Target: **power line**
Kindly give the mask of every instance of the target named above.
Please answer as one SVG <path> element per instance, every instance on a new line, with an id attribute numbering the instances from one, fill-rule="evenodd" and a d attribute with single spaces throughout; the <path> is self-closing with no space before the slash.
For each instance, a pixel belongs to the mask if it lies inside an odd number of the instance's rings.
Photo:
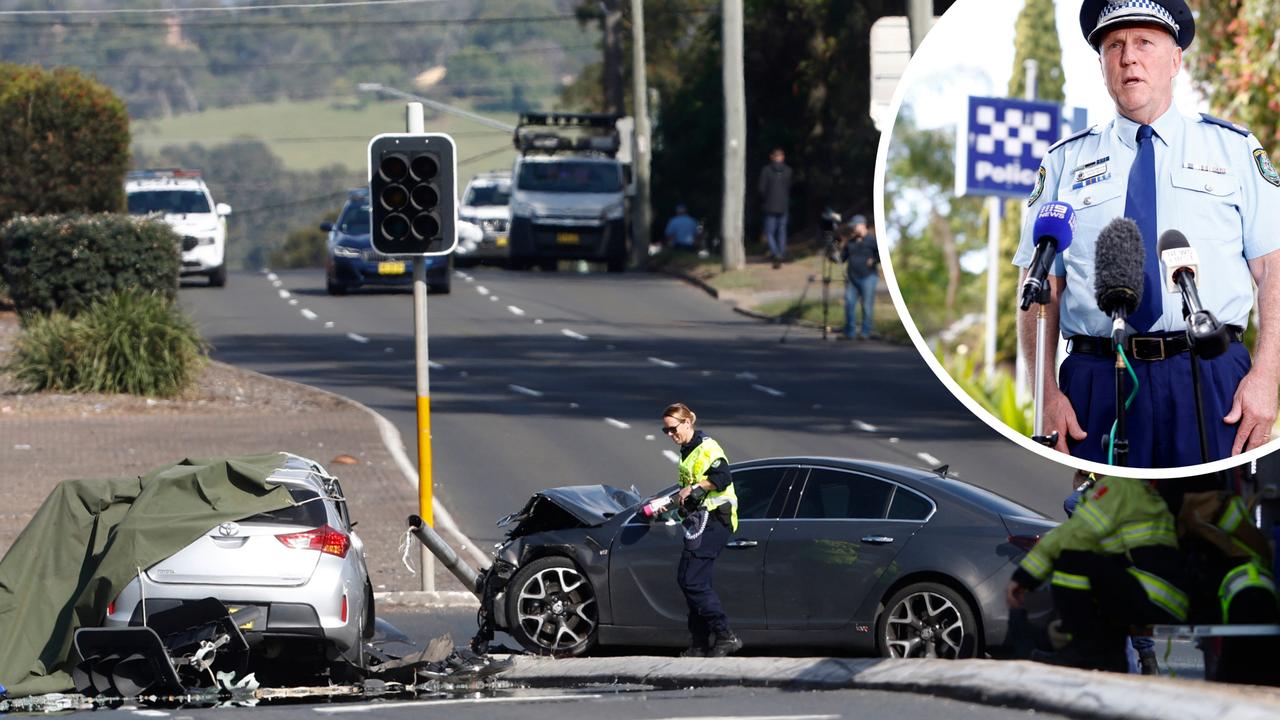
<path id="1" fill-rule="evenodd" d="M 445 0 L 343 0 L 332 2 L 289 3 L 258 5 L 229 5 L 182 8 L 133 8 L 99 9 L 35 10 L 0 10 L 0 16 L 39 16 L 64 15 L 105 15 L 222 12 L 244 12 L 266 10 L 309 9 L 326 9 L 330 8 L 440 3 Z"/>
<path id="2" fill-rule="evenodd" d="M 551 15 L 424 19 L 420 18 L 364 20 L 248 20 L 185 22 L 177 26 L 184 31 L 195 29 L 256 29 L 332 27 L 395 26 L 417 25 L 440 26 L 470 26 L 475 25 L 561 22 L 567 20 L 576 20 L 578 16 L 570 14 Z M 171 26 L 170 21 L 65 20 L 61 19 L 39 20 L 0 20 L 0 26 L 23 28 L 69 27 L 94 29 L 101 28 L 138 28 L 143 29 L 166 28 Z"/>

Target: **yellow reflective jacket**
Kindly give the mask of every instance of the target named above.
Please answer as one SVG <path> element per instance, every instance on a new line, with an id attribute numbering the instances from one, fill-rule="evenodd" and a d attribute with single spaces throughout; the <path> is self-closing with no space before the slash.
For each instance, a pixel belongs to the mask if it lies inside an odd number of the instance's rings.
<path id="1" fill-rule="evenodd" d="M 679 465 L 679 484 L 683 487 L 688 487 L 696 484 L 707 477 L 707 472 L 718 459 L 728 463 L 726 454 L 716 441 L 700 433 L 701 442 L 683 457 Z M 730 507 L 731 522 L 730 527 L 734 532 L 738 528 L 738 501 L 732 481 L 722 490 L 710 490 L 702 501 L 702 506 L 710 512 L 727 503 Z"/>

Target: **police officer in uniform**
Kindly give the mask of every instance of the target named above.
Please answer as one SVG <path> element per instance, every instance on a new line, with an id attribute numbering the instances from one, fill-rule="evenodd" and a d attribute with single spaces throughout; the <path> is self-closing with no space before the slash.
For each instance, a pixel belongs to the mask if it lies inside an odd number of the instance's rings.
<path id="1" fill-rule="evenodd" d="M 1183 568 L 1173 517 L 1161 496 L 1144 481 L 1119 478 L 1100 478 L 1084 492 L 1069 519 L 1046 534 L 1021 560 L 1006 591 L 1010 608 L 1021 608 L 1026 592 L 1049 580 L 1062 628 L 1072 639 L 1057 655 L 1032 654 L 1032 659 L 1084 668 L 1127 672 L 1125 642 L 1131 626 L 1164 623 L 1182 623 L 1187 620 L 1190 601 L 1184 589 Z"/>
<path id="2" fill-rule="evenodd" d="M 678 569 L 677 580 L 688 604 L 688 625 L 691 636 L 691 645 L 681 655 L 699 657 L 721 657 L 740 650 L 742 642 L 731 629 L 720 600 L 712 585 L 714 562 L 737 527 L 737 498 L 725 453 L 718 443 L 694 427 L 696 416 L 684 403 L 674 403 L 664 410 L 662 431 L 680 447 L 679 480 L 679 500 L 687 508 L 695 508 L 684 523 L 685 541 Z"/>
<path id="3" fill-rule="evenodd" d="M 1045 433 L 1059 432 L 1057 449 L 1097 463 L 1109 461 L 1104 441 L 1115 420 L 1115 355 L 1109 338 L 1111 322 L 1096 306 L 1094 253 L 1098 234 L 1114 217 L 1132 218 L 1141 230 L 1146 251 L 1141 305 L 1128 319 L 1135 332 L 1124 349 L 1138 378 L 1139 393 L 1127 411 L 1128 464 L 1137 467 L 1173 467 L 1200 463 L 1190 359 L 1179 293 L 1167 293 L 1155 245 L 1161 233 L 1177 228 L 1199 255 L 1198 286 L 1203 305 L 1228 327 L 1233 341 L 1226 354 L 1200 363 L 1210 460 L 1232 455 L 1268 443 L 1275 418 L 1280 358 L 1280 252 L 1280 178 L 1257 139 L 1245 128 L 1207 115 L 1184 117 L 1172 105 L 1172 85 L 1194 35 L 1194 20 L 1184 0 L 1084 0 L 1080 17 L 1084 37 L 1097 50 L 1104 79 L 1117 108 L 1115 119 L 1068 137 L 1051 147 L 1039 171 L 1014 263 L 1027 269 L 1034 252 L 1033 224 L 1040 204 L 1050 201 L 1068 202 L 1077 214 L 1073 243 L 1058 258 L 1050 276 L 1052 295 L 1046 318 L 1046 355 L 1054 357 L 1060 331 L 1069 351 L 1056 384 L 1047 376 L 1043 406 Z M 1251 313 L 1256 282 L 1260 315 L 1255 363 L 1239 340 Z M 1022 312 L 1020 332 L 1023 356 L 1034 358 L 1035 317 Z"/>

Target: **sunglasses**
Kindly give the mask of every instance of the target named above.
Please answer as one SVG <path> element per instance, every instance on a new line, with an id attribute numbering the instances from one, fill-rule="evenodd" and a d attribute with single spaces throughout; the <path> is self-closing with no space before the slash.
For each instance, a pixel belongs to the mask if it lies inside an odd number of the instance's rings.
<path id="1" fill-rule="evenodd" d="M 675 434 L 678 430 L 683 421 L 680 421 L 677 425 L 671 426 L 662 426 L 662 432 L 667 435 L 671 435 Z"/>

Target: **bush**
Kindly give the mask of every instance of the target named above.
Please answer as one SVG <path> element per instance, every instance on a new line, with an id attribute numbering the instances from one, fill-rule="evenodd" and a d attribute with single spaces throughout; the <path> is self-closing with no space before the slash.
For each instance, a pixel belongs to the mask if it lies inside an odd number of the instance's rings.
<path id="1" fill-rule="evenodd" d="M 86 393 L 126 393 L 136 395 L 170 397 L 180 393 L 194 381 L 204 364 L 208 347 L 194 326 L 170 298 L 162 294 L 134 291 L 115 294 L 97 301 L 75 318 L 62 313 L 31 317 L 16 342 L 13 353 L 5 368 L 28 391 L 52 391 Z"/>
<path id="2" fill-rule="evenodd" d="M 110 89 L 70 68 L 47 71 L 39 67 L 0 63 L 0 157 L 0 223 L 18 214 L 48 214 L 78 212 L 117 212 L 124 209 L 123 177 L 129 162 L 129 121 L 125 105 Z"/>
<path id="3" fill-rule="evenodd" d="M 73 316 L 98 299 L 129 288 L 159 293 L 172 300 L 176 295 L 180 262 L 179 237 L 164 222 L 121 215 L 99 214 L 37 217 L 19 216 L 0 226 L 0 269 L 16 309 L 24 315 L 61 311 Z"/>
<path id="4" fill-rule="evenodd" d="M 324 266 L 327 253 L 327 233 L 320 230 L 318 224 L 294 230 L 287 235 L 282 246 L 269 252 L 269 266 L 275 269 L 316 268 Z M 327 218 L 326 221 L 333 222 L 332 218 Z"/>

